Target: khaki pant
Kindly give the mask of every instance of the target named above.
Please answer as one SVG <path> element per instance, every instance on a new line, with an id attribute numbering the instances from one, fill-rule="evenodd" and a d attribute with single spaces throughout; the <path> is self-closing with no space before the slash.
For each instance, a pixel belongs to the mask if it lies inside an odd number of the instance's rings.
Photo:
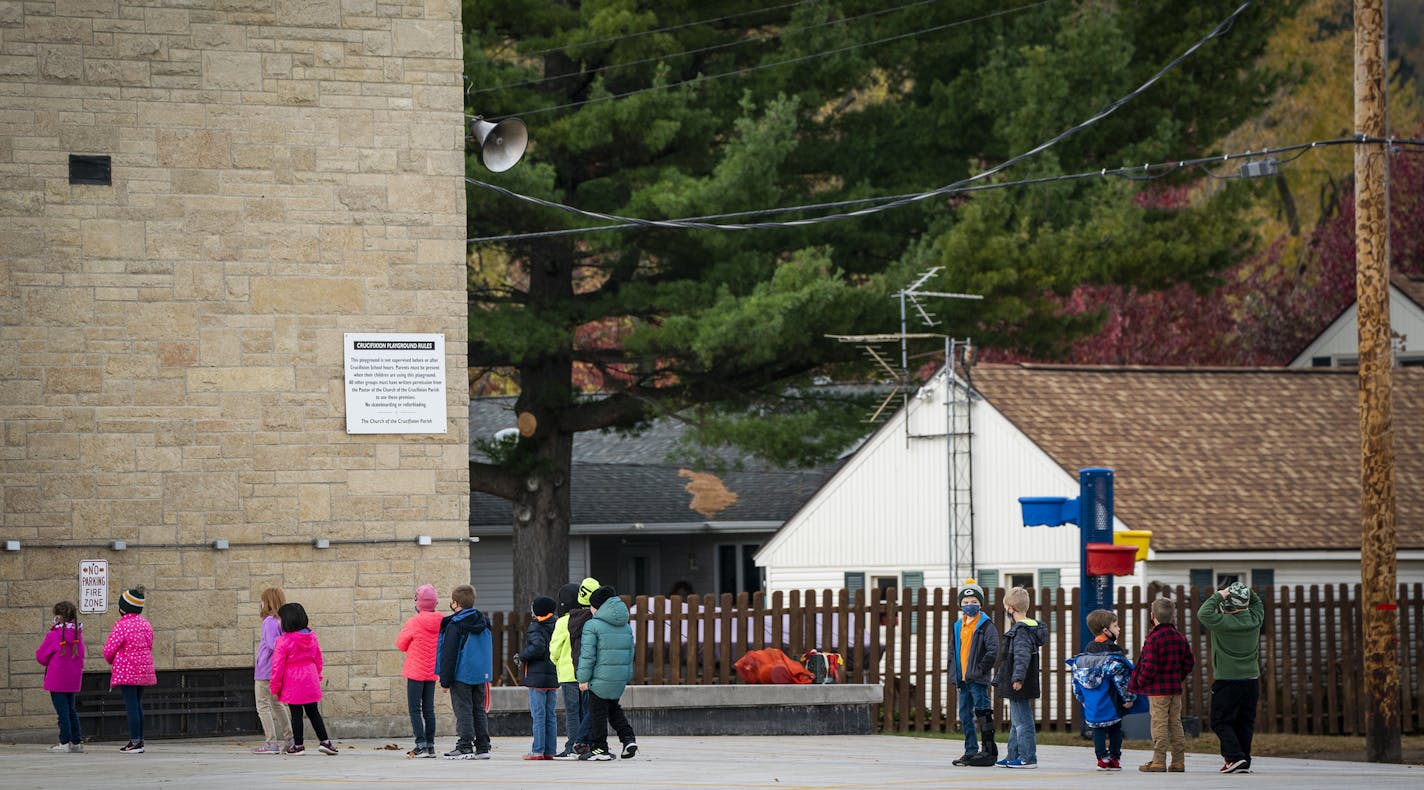
<path id="1" fill-rule="evenodd" d="M 1169 751 L 1175 755 L 1183 755 L 1186 746 L 1184 729 L 1182 725 L 1183 695 L 1170 696 L 1149 696 L 1152 741 L 1154 760 L 1161 761 Z"/>
<path id="2" fill-rule="evenodd" d="M 257 712 L 267 742 L 281 745 L 293 741 L 293 734 L 288 707 L 277 701 L 272 694 L 269 680 L 254 680 L 254 690 Z"/>

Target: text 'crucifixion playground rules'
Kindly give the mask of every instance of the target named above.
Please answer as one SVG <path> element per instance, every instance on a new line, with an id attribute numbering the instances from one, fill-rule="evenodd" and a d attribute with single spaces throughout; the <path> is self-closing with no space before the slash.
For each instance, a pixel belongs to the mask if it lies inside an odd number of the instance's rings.
<path id="1" fill-rule="evenodd" d="M 446 434 L 446 385 L 444 337 L 440 334 L 344 333 L 346 431 L 350 434 L 413 433 L 430 434 Z"/>

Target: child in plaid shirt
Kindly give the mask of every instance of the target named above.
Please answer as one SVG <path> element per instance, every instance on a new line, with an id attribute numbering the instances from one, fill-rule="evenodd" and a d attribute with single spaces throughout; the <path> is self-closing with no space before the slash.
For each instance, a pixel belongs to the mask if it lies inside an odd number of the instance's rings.
<path id="1" fill-rule="evenodd" d="M 1152 602 L 1150 611 L 1153 628 L 1144 642 L 1138 661 L 1133 670 L 1128 688 L 1133 694 L 1145 694 L 1149 697 L 1153 751 L 1151 761 L 1138 767 L 1141 772 L 1184 772 L 1185 735 L 1182 724 L 1183 700 L 1183 681 L 1194 667 L 1194 657 L 1189 643 L 1174 625 L 1175 606 L 1171 599 L 1160 597 Z M 1172 755 L 1170 767 L 1165 763 L 1168 750 Z"/>

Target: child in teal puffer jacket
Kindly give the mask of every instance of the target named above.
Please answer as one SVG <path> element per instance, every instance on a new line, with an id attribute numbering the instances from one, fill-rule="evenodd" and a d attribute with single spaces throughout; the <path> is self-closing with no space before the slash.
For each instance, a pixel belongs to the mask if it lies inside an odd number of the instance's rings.
<path id="1" fill-rule="evenodd" d="M 632 676 L 633 654 L 633 639 L 627 607 L 610 586 L 602 586 L 592 593 L 589 603 L 594 614 L 584 627 L 576 676 L 581 689 L 590 692 L 590 724 L 589 751 L 579 755 L 581 760 L 605 761 L 614 759 L 608 749 L 607 730 L 611 723 L 623 746 L 621 756 L 626 759 L 634 757 L 638 750 L 635 733 L 624 715 L 619 699 Z"/>

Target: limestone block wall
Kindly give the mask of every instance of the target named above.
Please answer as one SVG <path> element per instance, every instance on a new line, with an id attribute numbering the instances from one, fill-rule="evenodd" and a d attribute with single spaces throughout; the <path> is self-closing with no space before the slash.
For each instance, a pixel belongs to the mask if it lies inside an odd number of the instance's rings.
<path id="1" fill-rule="evenodd" d="M 393 640 L 420 583 L 435 583 L 442 596 L 469 578 L 465 278 L 461 38 L 459 0 L 0 0 L 0 537 L 23 547 L 0 555 L 0 730 L 50 730 L 54 717 L 33 656 L 56 600 L 77 598 L 79 560 L 108 559 L 110 611 L 84 617 L 92 671 L 105 668 L 98 649 L 117 615 L 116 598 L 127 586 L 146 584 L 159 670 L 251 666 L 261 589 L 278 585 L 307 607 L 327 655 L 327 713 L 333 720 L 405 716 L 404 682 Z M 428 435 L 349 435 L 345 432 L 342 335 L 346 332 L 442 332 L 446 342 L 447 432 Z M 111 156 L 112 185 L 81 185 L 69 181 L 69 154 Z M 311 547 L 319 536 L 337 543 L 328 550 Z"/>

